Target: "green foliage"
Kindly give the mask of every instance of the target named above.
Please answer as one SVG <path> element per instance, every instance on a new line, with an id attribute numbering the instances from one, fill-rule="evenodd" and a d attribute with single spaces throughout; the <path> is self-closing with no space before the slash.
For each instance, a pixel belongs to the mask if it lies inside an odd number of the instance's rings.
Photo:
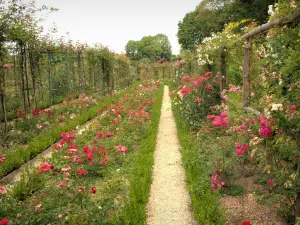
<path id="1" fill-rule="evenodd" d="M 224 194 L 234 196 L 240 196 L 245 194 L 245 190 L 243 186 L 242 188 L 242 186 L 233 184 L 234 185 L 230 185 L 227 189 L 226 187 L 221 189 L 221 194 Z"/>
<path id="2" fill-rule="evenodd" d="M 142 224 L 146 223 L 146 205 L 148 201 L 150 193 L 150 188 L 152 181 L 152 174 L 153 162 L 154 158 L 153 156 L 156 144 L 156 140 L 158 131 L 158 127 L 160 116 L 163 93 L 163 86 L 162 84 L 159 90 L 155 101 L 156 103 L 155 107 L 151 110 L 152 116 L 152 120 L 151 124 L 148 128 L 144 138 L 140 143 L 140 148 L 139 153 L 133 161 L 129 171 L 130 176 L 129 178 L 131 183 L 129 197 L 130 200 L 127 204 L 123 210 L 122 215 L 120 219 L 119 224 Z"/>
<path id="3" fill-rule="evenodd" d="M 199 146 L 196 137 L 191 135 L 189 131 L 190 127 L 185 123 L 180 110 L 176 107 L 172 107 L 173 109 L 178 131 L 178 135 L 182 149 L 181 150 L 184 167 L 186 172 L 188 188 L 190 193 L 194 215 L 198 223 L 203 225 L 210 224 L 224 224 L 224 219 L 219 207 L 218 195 L 212 192 L 208 177 L 209 173 L 206 166 L 207 161 L 206 160 L 205 155 L 201 154 L 199 150 Z"/>
<path id="4" fill-rule="evenodd" d="M 224 29 L 225 25 L 231 22 L 236 22 L 245 19 L 256 20 L 260 23 L 266 22 L 268 17 L 267 11 L 269 5 L 273 4 L 276 0 L 269 0 L 265 1 L 257 0 L 251 1 L 235 0 L 231 1 L 223 0 L 204 0 L 197 6 L 195 10 L 186 14 L 183 20 L 178 23 L 178 40 L 184 50 L 185 49 L 194 50 L 198 44 L 200 44 L 204 38 L 211 36 L 211 33 L 216 33 L 221 31 Z"/>
<path id="5" fill-rule="evenodd" d="M 158 34 L 155 36 L 145 36 L 139 41 L 137 41 L 129 40 L 125 47 L 126 55 L 132 59 L 133 60 L 138 60 L 147 59 L 151 62 L 155 62 L 160 59 L 163 58 L 167 58 L 165 59 L 170 60 L 172 55 L 171 46 L 167 36 L 163 34 Z"/>

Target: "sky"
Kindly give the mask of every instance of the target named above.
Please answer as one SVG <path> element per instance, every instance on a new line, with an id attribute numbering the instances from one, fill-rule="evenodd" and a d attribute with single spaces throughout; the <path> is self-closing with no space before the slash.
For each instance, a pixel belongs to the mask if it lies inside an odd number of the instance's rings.
<path id="1" fill-rule="evenodd" d="M 112 50 L 118 53 L 125 52 L 125 46 L 129 40 L 140 40 L 143 36 L 154 35 L 161 33 L 166 34 L 169 38 L 172 48 L 173 54 L 178 54 L 180 49 L 177 39 L 178 22 L 182 20 L 185 14 L 193 10 L 200 2 L 200 0 L 108 0 L 36 0 L 37 6 L 45 5 L 54 7 L 59 9 L 59 11 L 51 13 L 42 24 L 44 28 L 45 32 L 55 23 L 58 29 L 58 36 L 66 36 L 67 32 L 72 40 L 91 45 L 97 43 L 107 46 Z"/>

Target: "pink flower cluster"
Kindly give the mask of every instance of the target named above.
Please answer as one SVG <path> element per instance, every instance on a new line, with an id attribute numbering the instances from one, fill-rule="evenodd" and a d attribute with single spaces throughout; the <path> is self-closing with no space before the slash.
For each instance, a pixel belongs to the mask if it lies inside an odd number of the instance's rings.
<path id="1" fill-rule="evenodd" d="M 0 163 L 4 163 L 6 158 L 7 154 L 2 154 L 4 155 L 0 155 Z"/>
<path id="2" fill-rule="evenodd" d="M 185 86 L 180 90 L 180 94 L 183 99 L 184 97 L 184 96 L 191 93 L 191 89 L 187 86 Z"/>
<path id="3" fill-rule="evenodd" d="M 211 177 L 211 187 L 213 191 L 218 190 L 216 189 L 221 189 L 223 185 L 224 187 L 225 183 L 221 178 L 220 178 L 218 169 L 215 169 L 213 175 Z"/>
<path id="4" fill-rule="evenodd" d="M 207 72 L 202 76 L 201 76 L 198 78 L 194 79 L 193 84 L 195 88 L 197 88 L 199 84 L 200 83 L 201 83 L 208 80 L 213 74 L 212 72 Z M 213 87 L 211 85 L 209 86 L 205 87 L 210 90 L 213 90 Z"/>
<path id="5" fill-rule="evenodd" d="M 213 119 L 212 125 L 215 127 L 228 127 L 229 125 L 228 118 L 227 118 L 228 116 L 226 112 L 222 112 L 221 111 L 220 116 L 208 115 L 207 118 L 208 119 L 210 120 Z"/>
<path id="6" fill-rule="evenodd" d="M 248 144 L 241 144 L 238 142 L 235 143 L 236 150 L 236 154 L 238 155 L 242 155 L 248 150 L 249 146 Z"/>
<path id="7" fill-rule="evenodd" d="M 54 167 L 54 166 L 48 163 L 43 162 L 42 164 L 41 162 L 40 168 L 42 168 L 35 173 L 37 174 L 44 173 L 49 171 L 55 168 Z"/>
<path id="8" fill-rule="evenodd" d="M 264 116 L 262 116 L 256 119 L 259 121 L 260 125 L 259 134 L 264 137 L 270 137 L 273 135 L 272 126 L 275 124 L 275 120 L 272 118 L 269 119 Z"/>
<path id="9" fill-rule="evenodd" d="M 241 90 L 240 86 L 235 86 L 231 84 L 229 84 L 229 88 L 228 92 L 236 92 L 241 91 Z"/>
<path id="10" fill-rule="evenodd" d="M 117 151 L 122 152 L 125 156 L 125 153 L 129 150 L 125 147 L 120 145 L 119 144 L 116 148 Z"/>

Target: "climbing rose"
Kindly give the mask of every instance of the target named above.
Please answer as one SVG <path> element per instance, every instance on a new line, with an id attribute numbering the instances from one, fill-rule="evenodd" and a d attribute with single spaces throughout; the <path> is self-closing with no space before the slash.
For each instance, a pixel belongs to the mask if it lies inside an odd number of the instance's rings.
<path id="1" fill-rule="evenodd" d="M 243 155 L 247 150 L 249 146 L 248 144 L 241 144 L 238 142 L 235 143 L 236 151 L 237 155 Z"/>
<path id="2" fill-rule="evenodd" d="M 0 225 L 4 225 L 8 223 L 9 221 L 9 219 L 7 218 L 3 218 L 5 219 L 0 220 Z"/>
<path id="3" fill-rule="evenodd" d="M 217 116 L 212 115 L 208 115 L 207 118 L 209 120 L 213 119 Z"/>
<path id="4" fill-rule="evenodd" d="M 228 127 L 229 125 L 228 121 L 227 121 L 226 117 L 216 116 L 214 119 L 213 123 L 212 123 L 214 127 Z"/>
<path id="5" fill-rule="evenodd" d="M 257 118 L 258 122 L 259 120 L 260 125 L 259 134 L 262 136 L 267 137 L 271 137 L 273 134 L 272 127 L 275 123 L 275 120 L 272 118 L 266 118 L 263 114 L 263 116 Z"/>
<path id="6" fill-rule="evenodd" d="M 185 86 L 186 87 L 183 87 L 180 91 L 180 95 L 181 93 L 182 99 L 186 94 L 190 94 L 191 93 L 191 89 L 190 88 Z"/>
<path id="7" fill-rule="evenodd" d="M 272 128 L 268 126 L 264 123 L 261 122 L 260 125 L 259 134 L 262 136 L 267 137 L 271 137 L 273 135 Z"/>
<path id="8" fill-rule="evenodd" d="M 220 116 L 223 118 L 227 118 L 228 116 L 225 112 L 221 112 Z"/>
<path id="9" fill-rule="evenodd" d="M 292 109 L 296 109 L 296 105 L 292 105 L 288 108 Z"/>
<path id="10" fill-rule="evenodd" d="M 35 173 L 37 174 L 44 173 L 53 169 L 54 169 L 54 166 L 50 164 L 43 162 L 40 166 L 41 170 L 39 170 Z"/>
<path id="11" fill-rule="evenodd" d="M 6 189 L 2 186 L 0 186 L 0 194 L 4 192 L 5 190 Z"/>
<path id="12" fill-rule="evenodd" d="M 197 80 L 196 79 L 193 83 L 193 84 L 195 88 L 199 85 L 199 81 Z"/>
<path id="13" fill-rule="evenodd" d="M 87 172 L 83 169 L 79 169 L 78 171 L 77 169 L 77 174 L 80 175 L 84 176 L 86 173 Z"/>

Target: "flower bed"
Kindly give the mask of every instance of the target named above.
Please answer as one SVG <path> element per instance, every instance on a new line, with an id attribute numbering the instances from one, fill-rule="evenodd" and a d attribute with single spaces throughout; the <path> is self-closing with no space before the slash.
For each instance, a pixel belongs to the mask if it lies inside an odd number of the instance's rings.
<path id="1" fill-rule="evenodd" d="M 6 154 L 6 160 L 0 165 L 0 177 L 4 176 L 23 165 L 24 163 L 33 158 L 38 154 L 45 150 L 60 139 L 60 134 L 67 131 L 74 130 L 79 126 L 85 123 L 96 116 L 100 114 L 103 109 L 106 105 L 111 103 L 119 96 L 125 93 L 121 92 L 112 97 L 107 96 L 103 98 L 96 99 L 89 97 L 87 97 L 92 104 L 88 105 L 86 98 L 75 100 L 71 100 L 63 105 L 61 109 L 56 109 L 58 112 L 61 111 L 61 113 L 56 113 L 56 116 L 52 115 L 50 121 L 48 121 L 50 127 L 43 129 L 38 129 L 34 131 L 28 130 L 25 135 L 28 142 L 24 145 L 18 144 L 2 149 L 1 154 Z M 45 113 L 40 112 L 38 115 L 47 114 L 37 118 L 34 117 L 30 119 L 29 123 L 35 122 L 41 124 L 39 121 L 47 120 L 48 116 L 48 111 Z M 24 126 L 27 124 L 27 120 L 23 120 Z M 50 124 L 52 119 L 55 123 Z M 62 111 L 68 108 L 68 111 Z M 136 84 L 132 86 L 138 85 Z"/>
<path id="2" fill-rule="evenodd" d="M 2 206 L 0 212 L 0 219 L 6 218 L 16 224 L 58 224 L 62 223 L 77 224 L 118 224 L 130 220 L 128 211 L 135 211 L 138 216 L 134 216 L 139 222 L 145 218 L 144 205 L 148 198 L 153 160 L 152 156 L 154 149 L 163 88 L 159 88 L 159 83 L 153 82 L 145 82 L 134 90 L 127 90 L 125 94 L 117 99 L 114 104 L 107 105 L 104 114 L 95 121 L 90 128 L 77 135 L 71 132 L 61 134 L 62 139 L 59 144 L 53 147 L 53 157 L 47 162 L 41 163 L 40 167 L 30 171 L 6 194 L 2 195 L 0 201 Z"/>

